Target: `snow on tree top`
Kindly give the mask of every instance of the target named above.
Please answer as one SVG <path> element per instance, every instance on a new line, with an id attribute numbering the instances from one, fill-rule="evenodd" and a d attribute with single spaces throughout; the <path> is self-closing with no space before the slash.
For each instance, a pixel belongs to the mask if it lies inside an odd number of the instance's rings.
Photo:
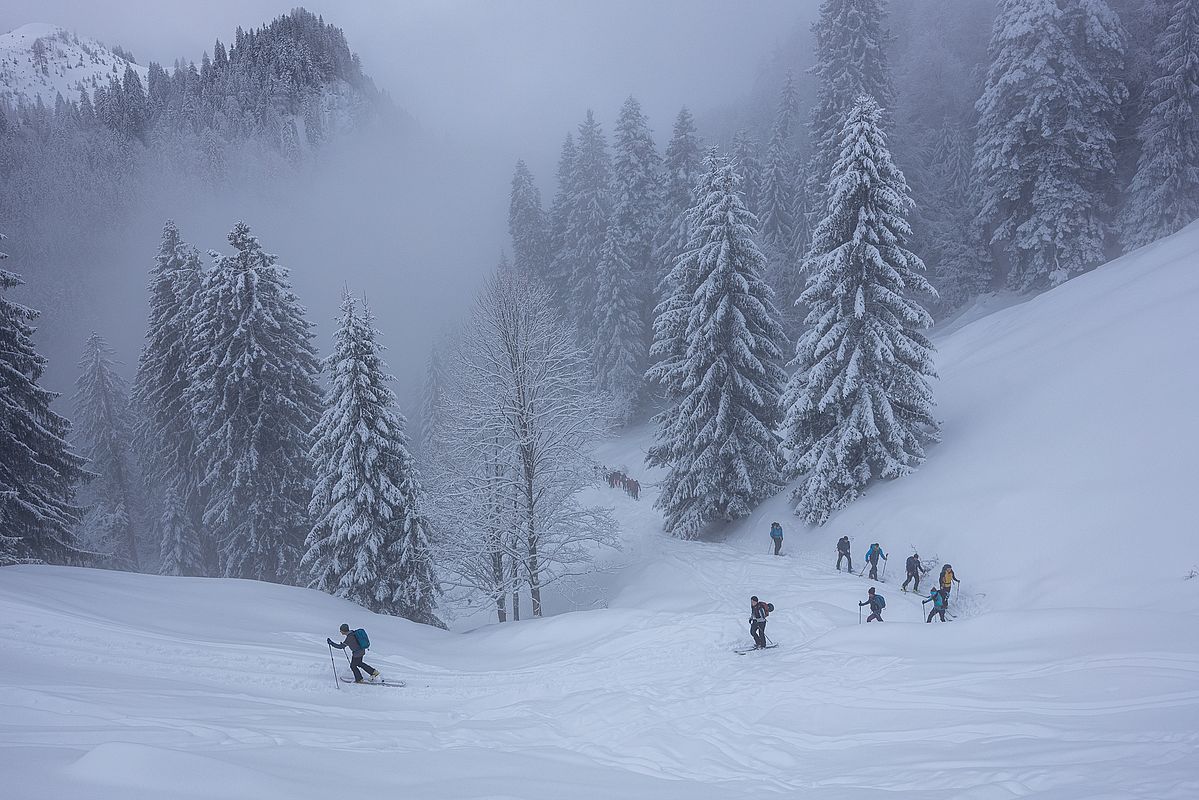
<path id="1" fill-rule="evenodd" d="M 81 89 L 86 89 L 90 94 L 96 87 L 107 85 L 111 77 L 122 78 L 127 67 L 131 67 L 145 84 L 148 70 L 95 40 L 81 37 L 62 27 L 44 23 L 31 23 L 17 28 L 0 36 L 0 100 L 12 104 L 24 103 L 35 104 L 39 98 L 46 105 L 52 107 L 59 92 L 65 99 L 77 100 Z"/>

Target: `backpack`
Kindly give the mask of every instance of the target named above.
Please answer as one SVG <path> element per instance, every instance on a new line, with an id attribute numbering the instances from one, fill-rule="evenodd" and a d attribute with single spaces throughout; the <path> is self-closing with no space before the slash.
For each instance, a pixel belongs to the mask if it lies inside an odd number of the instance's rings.
<path id="1" fill-rule="evenodd" d="M 875 593 L 874 597 L 880 610 L 886 608 L 885 598 L 880 594 Z"/>
<path id="2" fill-rule="evenodd" d="M 771 603 L 766 603 L 767 613 L 772 613 L 775 609 L 774 605 Z"/>
<path id="3" fill-rule="evenodd" d="M 367 649 L 370 647 L 370 642 L 367 633 L 364 629 L 357 629 L 353 631 L 353 633 L 357 640 L 360 648 Z"/>
<path id="4" fill-rule="evenodd" d="M 932 594 L 932 598 L 934 603 L 934 608 L 939 609 L 944 608 L 945 604 L 945 596 L 943 592 L 939 590 L 935 590 Z"/>

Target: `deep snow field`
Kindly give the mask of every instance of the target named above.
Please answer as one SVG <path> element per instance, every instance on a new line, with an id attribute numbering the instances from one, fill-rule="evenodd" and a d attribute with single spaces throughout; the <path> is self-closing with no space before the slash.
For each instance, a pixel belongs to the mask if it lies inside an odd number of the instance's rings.
<path id="1" fill-rule="evenodd" d="M 596 456 L 611 467 L 624 466 L 647 487 L 640 503 L 602 487 L 624 526 L 625 548 L 609 557 L 572 606 L 550 597 L 548 618 L 501 626 L 461 618 L 452 634 L 372 614 L 315 591 L 241 581 L 169 578 L 52 567 L 0 569 L 0 796 L 21 800 L 79 798 L 429 798 L 697 800 L 775 796 L 819 800 L 912 799 L 1193 800 L 1199 796 L 1199 577 L 1194 455 L 1199 451 L 1199 226 L 1026 302 L 952 324 L 937 336 L 944 440 L 918 475 L 880 486 L 821 530 L 803 530 L 781 496 L 712 541 L 678 542 L 661 535 L 651 475 L 641 465 L 648 427 L 603 444 Z M 953 623 L 924 625 L 919 598 L 899 592 L 902 562 L 914 544 L 923 557 L 952 561 L 962 583 Z M 370 662 L 406 688 L 335 686 L 324 639 L 344 621 L 371 631 Z M 833 570 L 833 544 L 843 532 L 854 538 L 855 567 L 874 539 L 893 555 L 880 590 L 888 601 L 884 624 L 859 625 L 857 605 L 871 583 Z M 767 632 L 780 648 L 741 656 L 751 593 L 776 604 Z M 768 526 L 776 518 L 786 527 L 785 558 L 769 556 Z"/>

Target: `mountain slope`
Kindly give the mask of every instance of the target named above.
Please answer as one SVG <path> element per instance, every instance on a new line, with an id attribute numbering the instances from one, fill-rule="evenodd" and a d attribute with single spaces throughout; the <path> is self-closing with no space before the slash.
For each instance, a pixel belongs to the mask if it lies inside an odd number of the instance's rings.
<path id="1" fill-rule="evenodd" d="M 419 798 L 606 798 L 703 800 L 800 796 L 814 800 L 1039 799 L 1189 800 L 1199 794 L 1199 636 L 1199 581 L 1184 578 L 1182 558 L 1193 558 L 1188 460 L 1196 435 L 1195 312 L 1199 310 L 1199 225 L 1176 236 L 940 338 L 945 442 L 916 476 L 880 486 L 823 530 L 801 531 L 780 496 L 717 543 L 666 539 L 652 507 L 654 474 L 638 468 L 648 437 L 644 428 L 603 445 L 599 458 L 640 478 L 647 494 L 639 503 L 605 487 L 598 489 L 624 524 L 627 546 L 593 582 L 597 609 L 454 634 L 376 616 L 317 592 L 253 582 L 155 577 L 54 567 L 0 569 L 0 769 L 8 795 L 21 799 L 182 797 L 323 798 L 338 792 Z M 925 624 L 920 599 L 895 587 L 908 540 L 953 562 L 964 582 L 953 595 L 954 622 Z M 841 531 L 856 533 L 855 558 L 876 538 L 893 553 L 880 589 L 888 601 L 884 624 L 861 625 L 857 606 L 871 582 L 832 570 L 832 544 Z M 374 646 L 367 660 L 407 688 L 338 686 L 324 639 L 343 621 L 369 628 Z M 750 593 L 776 604 L 767 632 L 781 647 L 742 656 Z M 770 556 L 767 529 L 773 517 L 786 526 L 785 557 Z"/>
<path id="2" fill-rule="evenodd" d="M 36 104 L 39 98 L 45 106 L 53 108 L 59 92 L 65 100 L 78 101 L 82 89 L 92 93 L 97 87 L 106 86 L 112 78 L 121 80 L 127 67 L 132 67 L 144 84 L 147 79 L 147 69 L 130 61 L 94 40 L 78 36 L 58 26 L 32 22 L 0 36 L 0 102 Z"/>

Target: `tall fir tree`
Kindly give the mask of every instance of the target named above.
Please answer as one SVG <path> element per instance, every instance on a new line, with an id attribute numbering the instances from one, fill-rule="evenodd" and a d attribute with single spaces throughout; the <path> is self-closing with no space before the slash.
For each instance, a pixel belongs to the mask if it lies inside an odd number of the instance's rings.
<path id="1" fill-rule="evenodd" d="M 440 417 L 445 406 L 443 399 L 446 384 L 444 347 L 443 342 L 435 342 L 431 349 L 426 365 L 425 379 L 421 392 L 421 409 L 419 451 L 423 464 L 440 449 L 436 440 L 443 425 Z"/>
<path id="2" fill-rule="evenodd" d="M 247 225 L 238 222 L 227 238 L 235 253 L 217 257 L 214 269 L 205 279 L 196 320 L 189 371 L 193 381 L 186 392 L 200 431 L 198 454 L 206 475 L 203 485 L 208 494 L 203 522 L 220 543 L 221 573 L 226 576 L 283 582 L 295 581 L 304 539 L 311 527 L 306 512 L 311 493 L 308 443 L 320 409 L 319 368 L 310 324 L 275 255 L 266 253 Z"/>
<path id="3" fill-rule="evenodd" d="M 569 296 L 570 256 L 567 246 L 567 231 L 575 197 L 577 193 L 577 184 L 575 168 L 578 150 L 573 133 L 568 131 L 562 146 L 557 167 L 557 187 L 549 214 L 549 260 L 545 282 L 551 293 L 559 311 L 565 313 L 570 309 Z"/>
<path id="4" fill-rule="evenodd" d="M 780 94 L 767 150 L 761 185 L 759 233 L 767 260 L 766 279 L 777 297 L 781 298 L 784 327 L 790 336 L 799 328 L 795 305 L 802 282 L 800 271 L 795 214 L 798 204 L 797 186 L 798 162 L 793 144 L 793 129 L 798 110 L 798 95 L 793 76 L 788 72 Z"/>
<path id="5" fill-rule="evenodd" d="M 781 90 L 768 144 L 761 186 L 759 233 L 762 240 L 782 257 L 793 252 L 795 230 L 793 214 L 796 206 L 795 183 L 797 176 L 796 158 L 792 138 L 794 121 L 798 113 L 798 95 L 793 76 L 788 72 Z"/>
<path id="6" fill-rule="evenodd" d="M 82 509 L 75 504 L 75 485 L 89 476 L 84 467 L 85 459 L 73 452 L 67 442 L 70 423 L 49 408 L 57 394 L 38 385 L 47 363 L 34 347 L 32 322 L 39 312 L 9 300 L 5 293 L 24 283 L 19 275 L 0 268 L 0 453 L 4 454 L 0 461 L 0 565 L 18 563 L 84 563 L 90 556 L 79 549 L 73 531 L 82 518 Z"/>
<path id="7" fill-rule="evenodd" d="M 702 174 L 703 153 L 693 117 L 685 106 L 679 112 L 673 127 L 672 137 L 666 148 L 663 169 L 664 176 L 662 212 L 660 226 L 655 243 L 655 260 L 657 264 L 659 284 L 672 271 L 676 259 L 686 246 L 690 236 L 688 225 L 689 213 L 695 202 L 695 191 Z M 657 290 L 657 299 L 660 303 L 666 297 L 660 285 Z"/>
<path id="8" fill-rule="evenodd" d="M 619 233 L 615 240 L 623 250 L 623 257 L 629 264 L 637 281 L 635 290 L 646 306 L 646 311 L 652 311 L 652 296 L 657 280 L 656 271 L 651 262 L 655 233 L 660 224 L 663 198 L 663 171 L 662 160 L 656 149 L 648 123 L 636 98 L 628 97 L 620 111 L 614 133 L 614 154 L 611 184 L 612 200 L 611 226 Z"/>
<path id="9" fill-rule="evenodd" d="M 931 316 L 908 294 L 918 291 L 935 297 L 935 292 L 921 274 L 923 263 L 905 247 L 911 232 L 905 217 L 911 205 L 904 176 L 891 160 L 882 126 L 883 112 L 873 99 L 863 95 L 850 113 L 842 134 L 841 156 L 833 170 L 827 215 L 816 229 L 808 265 L 808 286 L 800 300 L 809 310 L 806 331 L 797 344 L 795 367 L 783 400 L 790 471 L 805 477 L 797 493 L 796 513 L 812 524 L 820 524 L 860 495 L 873 477 L 894 478 L 908 473 L 924 461 L 924 444 L 938 435 L 929 378 L 934 377 L 933 347 L 921 330 L 932 324 Z"/>
<path id="10" fill-rule="evenodd" d="M 611 162 L 602 128 L 590 110 L 579 127 L 573 170 L 573 194 L 567 200 L 568 210 L 561 257 L 569 267 L 569 308 L 584 341 L 589 341 L 598 332 L 599 312 L 597 299 L 600 262 L 612 211 L 611 194 Z"/>
<path id="11" fill-rule="evenodd" d="M 332 353 L 324 362 L 330 381 L 322 415 L 313 433 L 311 456 L 316 476 L 309 511 L 314 523 L 306 541 L 305 570 L 313 587 L 353 601 L 379 612 L 400 615 L 418 622 L 445 627 L 435 614 L 439 585 L 435 574 L 427 523 L 421 511 L 421 488 L 414 460 L 408 451 L 404 420 L 391 389 L 369 310 L 358 311 L 356 302 L 347 294 L 343 299 Z"/>
<path id="12" fill-rule="evenodd" d="M 783 333 L 768 285 L 762 277 L 766 259 L 755 243 L 754 216 L 745 208 L 732 165 L 711 151 L 699 201 L 692 216 L 692 236 L 672 275 L 675 299 L 667 311 L 686 308 L 685 353 L 658 376 L 670 395 L 670 406 L 656 417 L 658 443 L 649 451 L 648 462 L 668 468 L 656 506 L 664 511 L 667 531 L 682 538 L 695 538 L 710 521 L 745 518 L 757 503 L 781 489 L 783 461 L 777 431 L 780 395 L 786 376 L 781 367 Z"/>
<path id="13" fill-rule="evenodd" d="M 600 258 L 598 288 L 598 330 L 592 344 L 592 362 L 598 385 L 613 400 L 613 415 L 620 422 L 627 422 L 637 409 L 644 382 L 643 377 L 647 352 L 642 297 L 638 290 L 641 284 L 628 254 L 638 250 L 614 224 L 610 229 Z"/>
<path id="14" fill-rule="evenodd" d="M 979 240 L 974 222 L 974 206 L 970 183 L 973 148 L 972 138 L 962 125 L 947 121 L 935 134 L 920 155 L 920 184 L 914 193 L 923 198 L 922 205 L 914 210 L 914 219 L 919 221 L 918 235 L 913 238 L 913 249 L 921 252 L 928 271 L 928 278 L 939 294 L 939 310 L 949 311 L 957 308 L 988 288 L 991 278 L 991 266 L 986 249 Z"/>
<path id="15" fill-rule="evenodd" d="M 166 494 L 162 497 L 160 515 L 157 524 L 160 544 L 159 561 L 159 572 L 164 575 L 187 576 L 204 575 L 204 554 L 202 550 L 200 537 L 183 499 L 174 486 L 166 488 Z"/>
<path id="16" fill-rule="evenodd" d="M 217 573 L 216 542 L 202 536 L 205 501 L 201 485 L 203 475 L 197 455 L 197 430 L 186 391 L 191 381 L 188 363 L 193 347 L 193 321 L 200 293 L 203 272 L 198 251 L 183 240 L 173 220 L 166 221 L 149 283 L 150 307 L 146 333 L 132 390 L 132 400 L 136 413 L 135 446 L 141 460 L 150 497 L 159 510 L 159 523 L 171 519 L 172 529 L 159 528 L 163 553 L 175 553 L 184 560 L 198 555 L 198 561 L 163 560 L 161 568 L 169 574 L 201 575 Z M 178 505 L 184 522 L 175 522 L 175 512 L 168 507 L 168 499 Z M 186 535 L 195 539 L 179 548 L 178 537 Z"/>
<path id="17" fill-rule="evenodd" d="M 840 157 L 840 137 L 847 115 L 860 95 L 870 96 L 887 112 L 894 106 L 894 92 L 890 66 L 886 50 L 893 37 L 885 27 L 887 20 L 887 0 L 823 0 L 813 30 L 816 45 L 815 64 L 812 68 L 818 87 L 809 130 L 813 149 L 812 161 L 807 171 L 808 178 L 809 208 L 822 217 L 831 190 L 828 183 L 833 167 Z M 810 225 L 813 229 L 819 220 L 812 220 Z"/>
<path id="18" fill-rule="evenodd" d="M 986 85 L 976 107 L 979 116 L 973 176 L 980 199 L 978 222 L 993 245 L 1001 246 L 1011 259 L 1008 285 L 1021 290 L 1057 284 L 1102 262 L 1114 163 L 1115 130 L 1125 90 L 1120 78 L 1124 38 L 1118 20 L 1102 0 L 1003 0 L 994 25 Z"/>
<path id="19" fill-rule="evenodd" d="M 761 189 L 764 169 L 759 150 L 759 143 L 748 130 L 740 129 L 734 136 L 731 144 L 730 153 L 735 169 L 742 177 L 743 192 L 747 209 L 756 216 L 760 216 Z"/>
<path id="20" fill-rule="evenodd" d="M 523 160 L 517 161 L 511 185 L 508 224 L 513 247 L 513 258 L 515 263 L 545 281 L 549 281 L 550 243 L 549 219 L 542 206 L 541 195 L 531 172 Z"/>
<path id="21" fill-rule="evenodd" d="M 1136 171 L 1126 196 L 1120 219 L 1123 243 L 1127 251 L 1142 246 L 1177 231 L 1199 217 L 1199 4 L 1191 0 L 1176 0 L 1171 9 L 1167 28 L 1155 45 L 1154 72 L 1146 93 L 1146 114 L 1139 131 L 1141 150 Z"/>
<path id="22" fill-rule="evenodd" d="M 136 474 L 133 456 L 133 421 L 126 384 L 117 371 L 115 353 L 104 338 L 93 331 L 86 341 L 79 364 L 80 374 L 76 381 L 75 408 L 75 441 L 78 451 L 88 459 L 88 470 L 98 475 L 88 486 L 88 493 L 93 502 L 84 526 L 94 528 L 91 541 L 112 554 L 115 563 L 136 571 L 142 566 L 138 551 L 139 525 L 142 514 L 135 486 Z"/>

